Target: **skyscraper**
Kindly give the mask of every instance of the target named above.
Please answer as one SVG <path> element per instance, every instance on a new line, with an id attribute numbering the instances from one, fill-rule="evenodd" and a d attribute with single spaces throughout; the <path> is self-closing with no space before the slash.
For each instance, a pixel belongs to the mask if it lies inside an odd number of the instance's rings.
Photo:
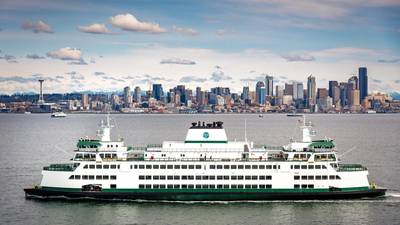
<path id="1" fill-rule="evenodd" d="M 293 82 L 293 99 L 296 100 L 302 100 L 303 98 L 303 83 L 299 82 Z"/>
<path id="2" fill-rule="evenodd" d="M 162 96 L 163 96 L 163 92 L 162 85 L 160 84 L 153 84 L 152 95 L 152 97 L 159 101 L 160 101 Z"/>
<path id="3" fill-rule="evenodd" d="M 293 84 L 291 84 L 285 83 L 284 95 L 288 95 L 293 96 Z"/>
<path id="4" fill-rule="evenodd" d="M 89 99 L 88 94 L 85 93 L 81 95 L 81 104 L 84 110 L 85 108 L 85 110 L 89 109 Z"/>
<path id="5" fill-rule="evenodd" d="M 176 102 L 176 104 L 182 103 L 186 103 L 186 97 L 185 93 L 186 95 L 185 85 L 177 85 L 177 87 L 175 89 L 175 94 L 180 96 L 180 102 Z"/>
<path id="6" fill-rule="evenodd" d="M 329 88 L 328 92 L 329 96 L 333 98 L 334 100 L 334 93 L 335 87 L 338 87 L 338 82 L 336 81 L 329 81 Z"/>
<path id="7" fill-rule="evenodd" d="M 327 89 L 325 88 L 318 88 L 317 91 L 317 98 L 319 99 L 326 98 L 328 96 Z"/>
<path id="8" fill-rule="evenodd" d="M 242 100 L 245 100 L 250 99 L 249 92 L 249 87 L 248 86 L 244 86 L 243 89 L 242 94 L 241 98 L 242 96 Z"/>
<path id="9" fill-rule="evenodd" d="M 39 97 L 38 104 L 44 104 L 43 89 L 43 84 L 44 80 L 42 79 L 37 80 L 39 81 L 40 85 L 40 92 Z"/>
<path id="10" fill-rule="evenodd" d="M 261 104 L 261 88 L 263 87 L 265 88 L 264 83 L 263 81 L 258 81 L 256 84 L 256 102 L 260 104 Z M 264 96 L 265 94 L 265 90 L 264 88 Z M 265 95 L 264 98 L 265 100 Z"/>
<path id="11" fill-rule="evenodd" d="M 359 89 L 359 82 L 357 76 L 353 76 L 349 78 L 348 81 L 349 85 L 351 88 L 352 89 Z"/>
<path id="12" fill-rule="evenodd" d="M 196 102 L 197 104 L 201 104 L 202 100 L 201 87 L 196 87 Z"/>
<path id="13" fill-rule="evenodd" d="M 308 107 L 311 108 L 316 104 L 316 84 L 315 77 L 311 75 L 307 78 L 307 89 L 308 103 Z"/>
<path id="14" fill-rule="evenodd" d="M 258 90 L 260 91 L 259 96 L 260 97 L 259 102 L 260 105 L 265 105 L 266 101 L 266 87 L 262 87 Z"/>
<path id="15" fill-rule="evenodd" d="M 135 102 L 140 103 L 141 103 L 141 88 L 138 86 L 136 86 L 134 92 L 134 98 Z"/>
<path id="16" fill-rule="evenodd" d="M 339 88 L 340 86 L 340 98 L 341 106 L 343 107 L 348 105 L 349 104 L 348 91 L 347 92 L 348 88 L 347 89 L 348 83 L 346 82 L 341 82 Z"/>
<path id="17" fill-rule="evenodd" d="M 131 91 L 129 86 L 128 86 L 124 88 L 124 107 L 129 108 L 130 108 L 132 102 L 132 98 Z"/>
<path id="18" fill-rule="evenodd" d="M 269 96 L 273 96 L 273 76 L 271 76 L 267 75 L 265 78 L 265 79 L 266 95 Z"/>
<path id="19" fill-rule="evenodd" d="M 359 70 L 359 82 L 360 98 L 360 102 L 362 102 L 368 94 L 368 83 L 367 68 L 365 67 L 360 67 Z"/>

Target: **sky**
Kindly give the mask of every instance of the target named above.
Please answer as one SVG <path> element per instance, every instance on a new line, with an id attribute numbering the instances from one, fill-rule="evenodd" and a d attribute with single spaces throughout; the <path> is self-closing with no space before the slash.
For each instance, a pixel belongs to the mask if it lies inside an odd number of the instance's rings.
<path id="1" fill-rule="evenodd" d="M 358 75 L 358 67 L 368 67 L 369 92 L 391 92 L 400 91 L 400 0 L 306 0 L 302 1 L 278 0 L 246 0 L 194 1 L 184 0 L 178 1 L 156 0 L 124 1 L 120 0 L 102 1 L 12 0 L 0 0 L 0 94 L 38 92 L 38 78 L 44 79 L 45 93 L 59 93 L 89 91 L 117 91 L 126 86 L 148 89 L 153 83 L 161 83 L 166 90 L 182 83 L 191 89 L 199 86 L 206 89 L 217 86 L 229 87 L 239 93 L 246 84 L 255 90 L 255 83 L 267 75 L 272 75 L 276 84 L 281 85 L 295 81 L 305 82 L 310 74 L 316 77 L 318 87 L 327 87 L 329 80 L 347 81 L 350 76 Z"/>

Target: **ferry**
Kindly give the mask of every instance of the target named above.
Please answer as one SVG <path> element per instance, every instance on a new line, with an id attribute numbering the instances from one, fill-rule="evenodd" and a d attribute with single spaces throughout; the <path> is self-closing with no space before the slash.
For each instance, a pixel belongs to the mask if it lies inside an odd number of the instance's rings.
<path id="1" fill-rule="evenodd" d="M 222 121 L 208 123 L 199 121 L 191 123 L 184 141 L 165 141 L 160 144 L 151 144 L 144 146 L 126 146 L 123 139 L 111 140 L 111 126 L 108 114 L 106 121 L 101 123 L 97 138 L 83 138 L 78 140 L 74 154 L 70 162 L 62 164 L 51 164 L 43 168 L 41 184 L 24 190 L 27 198 L 73 198 L 138 200 L 165 201 L 231 201 L 296 200 L 343 199 L 385 196 L 386 189 L 369 182 L 367 168 L 359 164 L 344 164 L 340 162 L 333 139 L 312 140 L 314 133 L 312 124 L 304 118 L 299 124 L 302 131 L 302 139 L 298 141 L 292 140 L 288 145 L 278 146 L 256 145 L 250 141 L 228 141 Z"/>

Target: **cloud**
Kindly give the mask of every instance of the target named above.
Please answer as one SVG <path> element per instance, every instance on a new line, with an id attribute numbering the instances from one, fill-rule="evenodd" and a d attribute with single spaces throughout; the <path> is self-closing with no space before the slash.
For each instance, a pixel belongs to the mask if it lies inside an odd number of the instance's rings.
<path id="1" fill-rule="evenodd" d="M 144 75 L 143 76 L 143 77 L 157 81 L 165 81 L 170 82 L 174 81 L 173 79 L 165 78 L 166 77 L 154 76 L 146 74 Z"/>
<path id="2" fill-rule="evenodd" d="M 87 33 L 98 34 L 108 34 L 110 33 L 105 24 L 100 24 L 94 23 L 96 24 L 93 24 L 85 26 L 79 26 L 78 29 L 79 31 Z"/>
<path id="3" fill-rule="evenodd" d="M 0 82 L 9 82 L 24 83 L 33 82 L 35 81 L 36 83 L 37 79 L 35 78 L 30 77 L 14 76 L 8 76 L 4 77 L 0 77 Z"/>
<path id="4" fill-rule="evenodd" d="M 396 63 L 400 62 L 400 59 L 379 59 L 381 60 L 377 60 L 377 62 L 382 63 Z"/>
<path id="5" fill-rule="evenodd" d="M 73 80 L 84 80 L 85 78 L 83 75 L 75 71 L 72 71 L 70 72 L 65 73 L 71 76 L 69 77 Z"/>
<path id="6" fill-rule="evenodd" d="M 145 75 L 141 75 L 135 76 L 134 81 L 134 82 L 142 84 L 146 84 L 153 83 L 156 81 L 159 82 L 175 82 L 175 80 L 173 79 L 168 78 L 160 76 L 155 76 L 147 74 L 143 74 Z M 132 75 L 131 78 L 133 78 Z"/>
<path id="7" fill-rule="evenodd" d="M 9 63 L 18 63 L 18 61 L 17 61 L 15 56 L 7 54 L 3 55 L 5 56 L 0 56 L 0 59 L 4 59 L 5 60 Z"/>
<path id="8" fill-rule="evenodd" d="M 68 60 L 81 60 L 81 50 L 77 49 L 78 48 L 64 47 L 66 48 L 61 48 L 57 50 L 50 52 L 47 53 L 47 56 L 55 59 Z"/>
<path id="9" fill-rule="evenodd" d="M 400 84 L 400 80 L 396 80 L 394 81 L 396 84 Z"/>
<path id="10" fill-rule="evenodd" d="M 168 58 L 170 59 L 165 59 L 161 60 L 160 64 L 172 64 L 189 65 L 193 65 L 197 63 L 195 62 L 190 60 L 175 58 Z"/>
<path id="11" fill-rule="evenodd" d="M 94 72 L 94 75 L 97 76 L 102 76 L 106 74 L 103 72 Z"/>
<path id="12" fill-rule="evenodd" d="M 68 64 L 73 65 L 88 65 L 88 64 L 85 60 L 81 58 L 82 59 L 80 59 L 76 61 L 72 61 L 68 62 Z"/>
<path id="13" fill-rule="evenodd" d="M 61 75 L 57 75 L 56 78 L 57 79 L 65 79 L 65 77 Z"/>
<path id="14" fill-rule="evenodd" d="M 38 79 L 43 79 L 47 82 L 52 82 L 61 83 L 61 82 L 57 77 L 55 78 L 47 76 L 43 76 L 42 74 L 32 74 L 34 75 L 26 76 L 10 76 L 0 77 L 0 82 L 11 82 L 24 84 L 38 81 Z"/>
<path id="15" fill-rule="evenodd" d="M 217 29 L 215 32 L 216 35 L 221 37 L 227 35 L 227 34 L 231 34 L 235 32 L 234 31 L 227 29 Z"/>
<path id="16" fill-rule="evenodd" d="M 129 80 L 134 79 L 135 79 L 135 77 L 129 75 L 121 78 L 126 79 L 131 79 Z"/>
<path id="17" fill-rule="evenodd" d="M 191 28 L 184 28 L 173 25 L 172 30 L 175 32 L 180 33 L 184 35 L 191 36 L 195 36 L 199 34 L 199 32 Z"/>
<path id="18" fill-rule="evenodd" d="M 27 57 L 25 58 L 32 59 L 43 59 L 46 57 L 42 56 L 41 56 L 37 54 L 29 54 L 25 56 Z"/>
<path id="19" fill-rule="evenodd" d="M 182 77 L 179 81 L 185 83 L 198 82 L 202 83 L 208 80 L 206 78 L 202 78 L 194 76 L 186 76 Z"/>
<path id="20" fill-rule="evenodd" d="M 38 22 L 34 22 L 28 21 L 24 22 L 21 27 L 25 30 L 32 30 L 32 32 L 37 33 L 54 33 L 54 32 L 50 26 L 44 22 L 40 20 Z"/>
<path id="21" fill-rule="evenodd" d="M 282 59 L 283 58 L 288 62 L 309 61 L 314 61 L 316 60 L 314 56 L 303 54 L 305 55 L 292 54 L 288 54 L 290 55 L 281 55 Z"/>
<path id="22" fill-rule="evenodd" d="M 134 15 L 128 13 L 126 14 L 120 14 L 113 16 L 109 18 L 109 22 L 114 26 L 126 31 L 140 32 L 153 33 L 162 33 L 166 32 L 166 29 L 162 28 L 159 24 L 148 22 L 142 22 L 137 19 Z"/>
<path id="23" fill-rule="evenodd" d="M 110 80 L 120 82 L 125 82 L 125 80 L 117 78 L 115 78 L 111 76 L 102 76 L 102 79 L 106 80 Z"/>
<path id="24" fill-rule="evenodd" d="M 382 81 L 381 80 L 375 79 L 372 78 L 372 80 L 371 78 L 372 82 L 377 83 L 382 83 Z"/>
<path id="25" fill-rule="evenodd" d="M 245 82 L 253 82 L 260 81 L 264 81 L 265 77 L 264 75 L 262 75 L 252 78 L 244 78 L 240 79 L 240 81 Z"/>
<path id="26" fill-rule="evenodd" d="M 222 81 L 225 80 L 232 80 L 232 77 L 231 77 L 227 75 L 225 75 L 223 71 L 218 70 L 218 71 L 213 72 L 210 78 L 210 80 L 212 80 L 216 82 Z"/>
<path id="27" fill-rule="evenodd" d="M 325 49 L 320 51 L 312 52 L 312 55 L 314 55 L 318 57 L 338 57 L 349 56 L 360 55 L 364 56 L 367 55 L 372 56 L 376 56 L 380 54 L 380 52 L 376 50 L 367 48 L 346 47 L 345 47 L 341 47 L 337 48 Z"/>

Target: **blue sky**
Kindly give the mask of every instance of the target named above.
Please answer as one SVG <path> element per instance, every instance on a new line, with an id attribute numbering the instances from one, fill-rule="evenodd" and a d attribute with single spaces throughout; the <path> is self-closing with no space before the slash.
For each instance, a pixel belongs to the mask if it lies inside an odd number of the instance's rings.
<path id="1" fill-rule="evenodd" d="M 161 83 L 168 88 L 180 83 L 192 87 L 229 86 L 238 91 L 245 85 L 254 86 L 257 79 L 267 74 L 273 75 L 279 85 L 294 80 L 304 82 L 309 74 L 317 76 L 317 86 L 326 87 L 328 80 L 344 81 L 357 72 L 358 66 L 367 66 L 371 78 L 370 87 L 372 91 L 400 91 L 400 0 L 390 0 L 319 1 L 259 0 L 185 1 L 102 1 L 0 0 L 0 93 L 10 93 L 37 90 L 36 78 L 41 76 L 47 80 L 46 87 L 49 92 L 64 92 L 90 90 L 117 90 L 129 85 L 148 88 L 151 83 Z"/>

